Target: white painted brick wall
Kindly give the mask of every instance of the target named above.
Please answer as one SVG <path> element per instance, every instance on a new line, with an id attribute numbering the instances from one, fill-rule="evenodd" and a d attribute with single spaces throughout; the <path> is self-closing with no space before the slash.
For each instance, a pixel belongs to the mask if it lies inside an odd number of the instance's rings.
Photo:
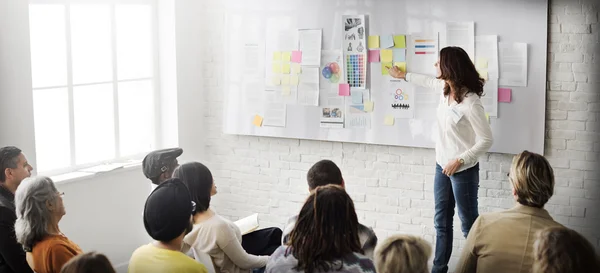
<path id="1" fill-rule="evenodd" d="M 220 192 L 214 199 L 214 205 L 222 215 L 235 219 L 259 211 L 262 226 L 274 225 L 282 227 L 286 219 L 297 212 L 307 194 L 306 171 L 315 162 L 323 158 L 330 158 L 339 165 L 343 172 L 349 192 L 354 199 L 358 215 L 362 222 L 373 227 L 381 239 L 393 233 L 408 233 L 422 235 L 432 243 L 435 233 L 433 226 L 433 179 L 435 155 L 433 150 L 417 148 L 243 136 L 222 135 L 222 105 L 224 89 L 218 75 L 205 68 L 204 80 L 207 91 L 207 126 L 206 157 Z M 590 0 L 550 0 L 548 73 L 546 155 L 554 168 L 556 176 L 556 193 L 549 203 L 547 208 L 556 220 L 582 233 L 598 248 L 600 239 L 600 174 L 598 166 L 600 161 L 600 116 L 598 20 L 598 4 L 592 5 Z M 509 169 L 512 155 L 489 154 L 481 158 L 480 209 L 481 213 L 503 210 L 514 205 L 506 175 Z M 203 52 L 205 67 L 223 67 L 217 54 L 222 54 L 223 47 L 217 27 L 224 17 L 216 0 L 198 15 L 207 15 L 211 23 L 205 40 L 212 41 Z M 452 263 L 456 262 L 463 241 L 458 218 L 455 218 L 455 242 Z"/>

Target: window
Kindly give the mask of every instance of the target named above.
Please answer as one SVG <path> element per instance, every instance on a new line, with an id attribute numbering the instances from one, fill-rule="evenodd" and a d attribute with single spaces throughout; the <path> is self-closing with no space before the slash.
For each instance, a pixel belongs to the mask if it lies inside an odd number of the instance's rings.
<path id="1" fill-rule="evenodd" d="M 155 147 L 157 132 L 157 107 L 155 102 L 158 86 L 156 35 L 155 5 L 153 1 L 100 0 L 92 1 L 59 0 L 53 1 L 31 0 L 30 5 L 30 28 L 36 152 L 38 172 L 49 174 L 55 174 L 102 163 L 140 157 Z"/>

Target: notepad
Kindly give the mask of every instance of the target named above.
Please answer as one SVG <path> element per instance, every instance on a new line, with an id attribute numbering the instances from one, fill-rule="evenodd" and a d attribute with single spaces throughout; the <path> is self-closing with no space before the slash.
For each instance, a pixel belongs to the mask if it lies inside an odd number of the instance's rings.
<path id="1" fill-rule="evenodd" d="M 244 235 L 254 231 L 259 228 L 258 217 L 258 213 L 257 215 L 256 213 L 249 216 L 234 222 L 239 229 L 240 229 L 241 235 Z"/>

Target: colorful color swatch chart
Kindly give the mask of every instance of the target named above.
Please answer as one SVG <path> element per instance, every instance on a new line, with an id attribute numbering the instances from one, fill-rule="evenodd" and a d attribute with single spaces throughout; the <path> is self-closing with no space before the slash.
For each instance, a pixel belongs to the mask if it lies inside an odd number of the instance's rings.
<path id="1" fill-rule="evenodd" d="M 346 56 L 346 81 L 351 87 L 366 88 L 366 56 L 363 54 L 350 54 Z"/>

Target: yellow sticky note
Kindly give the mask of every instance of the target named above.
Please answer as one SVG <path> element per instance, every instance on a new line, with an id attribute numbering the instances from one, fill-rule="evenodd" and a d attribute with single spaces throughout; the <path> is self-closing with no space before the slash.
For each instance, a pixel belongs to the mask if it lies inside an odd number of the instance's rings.
<path id="1" fill-rule="evenodd" d="M 275 52 L 273 52 L 273 61 L 281 61 L 282 56 L 281 52 L 277 51 Z"/>
<path id="2" fill-rule="evenodd" d="M 390 126 L 394 125 L 395 120 L 394 116 L 388 115 L 386 115 L 384 120 L 384 124 L 388 126 Z"/>
<path id="3" fill-rule="evenodd" d="M 279 63 L 272 63 L 272 72 L 276 74 L 280 74 L 281 72 L 281 64 Z"/>
<path id="4" fill-rule="evenodd" d="M 393 39 L 394 39 L 394 47 L 397 48 L 406 48 L 406 42 L 405 35 L 395 35 Z"/>
<path id="5" fill-rule="evenodd" d="M 482 78 L 487 81 L 488 79 L 488 73 L 487 69 L 483 70 L 478 70 L 478 72 L 481 78 Z"/>
<path id="6" fill-rule="evenodd" d="M 388 67 L 389 68 L 393 67 L 391 62 L 381 62 L 381 69 L 382 75 L 389 75 Z"/>
<path id="7" fill-rule="evenodd" d="M 288 63 L 284 63 L 282 66 L 282 73 L 285 74 L 290 74 L 290 64 Z"/>
<path id="8" fill-rule="evenodd" d="M 402 72 L 406 72 L 406 62 L 394 62 L 394 66 L 397 66 Z"/>
<path id="9" fill-rule="evenodd" d="M 299 63 L 293 63 L 292 62 L 291 67 L 292 74 L 300 74 L 302 70 L 301 71 L 301 67 Z"/>
<path id="10" fill-rule="evenodd" d="M 289 96 L 291 93 L 291 87 L 289 86 L 283 86 L 282 89 L 282 95 L 287 96 Z"/>
<path id="11" fill-rule="evenodd" d="M 291 75 L 290 78 L 290 84 L 294 86 L 297 86 L 299 83 L 299 76 L 297 75 Z"/>
<path id="12" fill-rule="evenodd" d="M 290 75 L 283 75 L 281 78 L 281 84 L 284 86 L 289 86 L 290 82 Z"/>
<path id="13" fill-rule="evenodd" d="M 485 115 L 488 122 L 489 123 L 490 122 L 490 118 L 488 113 L 485 114 Z"/>
<path id="14" fill-rule="evenodd" d="M 252 124 L 258 127 L 261 127 L 262 126 L 263 118 L 261 116 L 257 115 L 256 114 L 253 120 Z"/>
<path id="15" fill-rule="evenodd" d="M 279 75 L 273 75 L 272 80 L 272 85 L 277 86 L 281 84 L 281 79 Z"/>
<path id="16" fill-rule="evenodd" d="M 291 52 L 282 52 L 281 57 L 282 61 L 286 62 L 290 62 L 291 58 Z"/>
<path id="17" fill-rule="evenodd" d="M 384 49 L 380 50 L 380 61 L 383 62 L 392 62 L 393 60 L 393 50 L 389 49 Z"/>
<path id="18" fill-rule="evenodd" d="M 369 49 L 378 48 L 380 47 L 379 42 L 379 36 L 369 36 L 368 39 L 368 47 Z"/>
<path id="19" fill-rule="evenodd" d="M 365 101 L 364 104 L 364 111 L 367 112 L 372 112 L 374 107 L 374 102 L 370 101 Z"/>
<path id="20" fill-rule="evenodd" d="M 476 61 L 476 68 L 479 69 L 487 69 L 488 67 L 488 60 L 486 58 L 478 57 Z"/>

